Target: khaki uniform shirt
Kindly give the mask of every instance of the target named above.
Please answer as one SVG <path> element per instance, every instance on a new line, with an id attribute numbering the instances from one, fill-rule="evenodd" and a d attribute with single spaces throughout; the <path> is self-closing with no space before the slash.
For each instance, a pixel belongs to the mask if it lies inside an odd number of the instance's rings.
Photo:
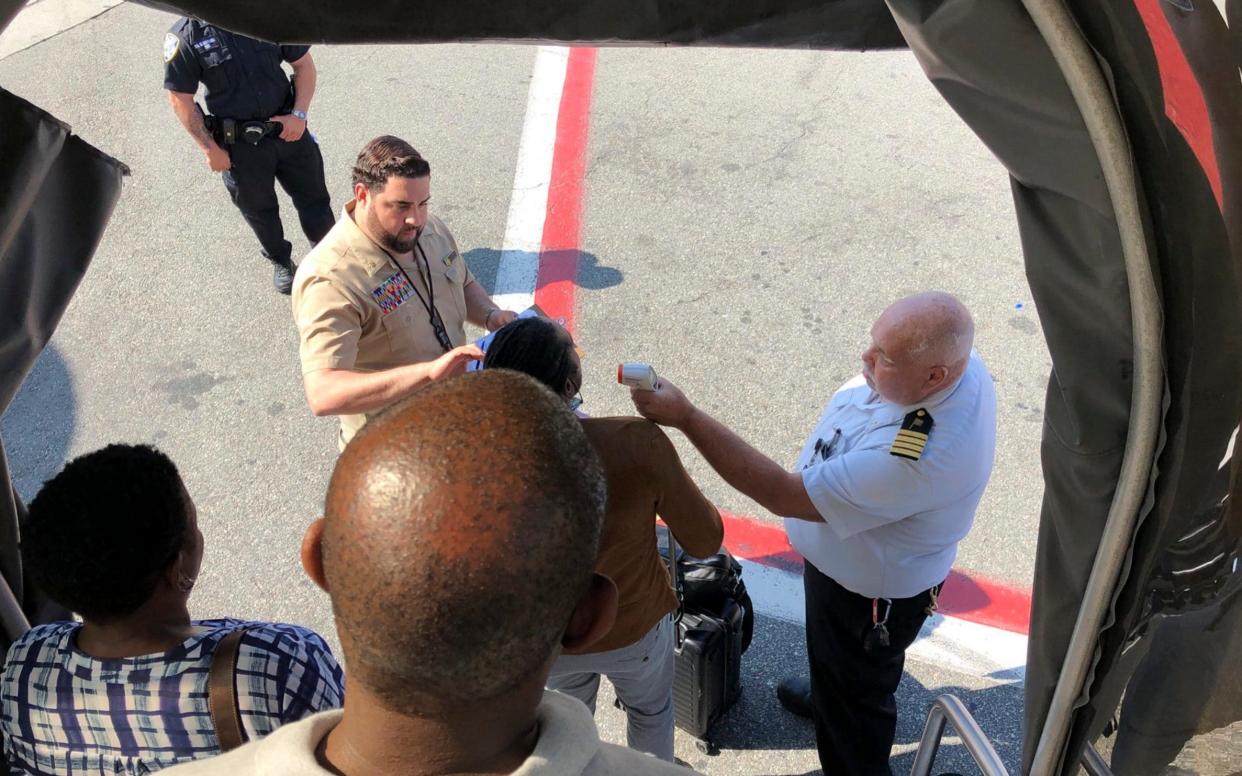
<path id="1" fill-rule="evenodd" d="M 401 273 L 395 258 L 371 240 L 353 220 L 354 202 L 349 202 L 334 227 L 299 265 L 292 290 L 292 309 L 299 334 L 302 374 L 329 368 L 373 372 L 436 359 L 444 352 L 435 336 L 428 312 L 418 295 L 429 301 L 418 250 L 400 261 Z M 418 241 L 428 261 L 436 305 L 453 346 L 465 345 L 466 306 L 464 288 L 476 281 L 466 265 L 448 228 L 437 218 L 431 215 Z M 367 422 L 367 414 L 341 415 L 341 441 L 342 447 Z"/>

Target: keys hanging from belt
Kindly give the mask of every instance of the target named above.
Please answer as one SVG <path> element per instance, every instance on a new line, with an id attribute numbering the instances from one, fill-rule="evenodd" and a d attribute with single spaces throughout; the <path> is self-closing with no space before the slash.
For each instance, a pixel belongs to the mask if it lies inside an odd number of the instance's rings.
<path id="1" fill-rule="evenodd" d="M 890 647 L 890 636 L 886 624 L 892 609 L 892 600 L 885 598 L 873 598 L 872 603 L 872 627 L 867 633 L 863 641 L 863 649 L 868 652 Z M 884 603 L 883 617 L 880 616 L 880 602 Z"/>
<path id="2" fill-rule="evenodd" d="M 927 616 L 930 617 L 938 610 L 938 596 L 942 588 L 944 583 L 942 583 L 933 587 L 928 590 L 929 600 L 928 606 L 924 610 Z"/>

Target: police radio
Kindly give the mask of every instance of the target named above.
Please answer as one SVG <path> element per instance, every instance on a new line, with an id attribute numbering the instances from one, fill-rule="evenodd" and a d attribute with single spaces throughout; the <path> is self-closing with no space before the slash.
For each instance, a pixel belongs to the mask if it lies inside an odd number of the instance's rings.
<path id="1" fill-rule="evenodd" d="M 655 391 L 659 384 L 655 369 L 648 364 L 639 362 L 629 362 L 617 365 L 617 382 L 632 388 L 649 391 Z"/>

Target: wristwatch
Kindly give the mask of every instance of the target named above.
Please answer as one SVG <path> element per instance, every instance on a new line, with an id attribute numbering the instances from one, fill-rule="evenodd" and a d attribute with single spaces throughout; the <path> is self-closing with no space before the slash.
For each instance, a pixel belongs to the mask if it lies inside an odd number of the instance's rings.
<path id="1" fill-rule="evenodd" d="M 307 121 L 307 113 L 300 110 L 295 109 L 291 111 L 291 115 L 305 122 Z"/>

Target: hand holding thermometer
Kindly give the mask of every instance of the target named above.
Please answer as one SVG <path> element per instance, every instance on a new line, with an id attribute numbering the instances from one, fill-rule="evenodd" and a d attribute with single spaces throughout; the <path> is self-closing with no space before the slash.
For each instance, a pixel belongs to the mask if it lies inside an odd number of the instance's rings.
<path id="1" fill-rule="evenodd" d="M 655 370 L 649 364 L 638 362 L 628 362 L 618 365 L 617 374 L 618 383 L 637 389 L 649 391 L 655 391 L 658 386 L 658 380 Z"/>

